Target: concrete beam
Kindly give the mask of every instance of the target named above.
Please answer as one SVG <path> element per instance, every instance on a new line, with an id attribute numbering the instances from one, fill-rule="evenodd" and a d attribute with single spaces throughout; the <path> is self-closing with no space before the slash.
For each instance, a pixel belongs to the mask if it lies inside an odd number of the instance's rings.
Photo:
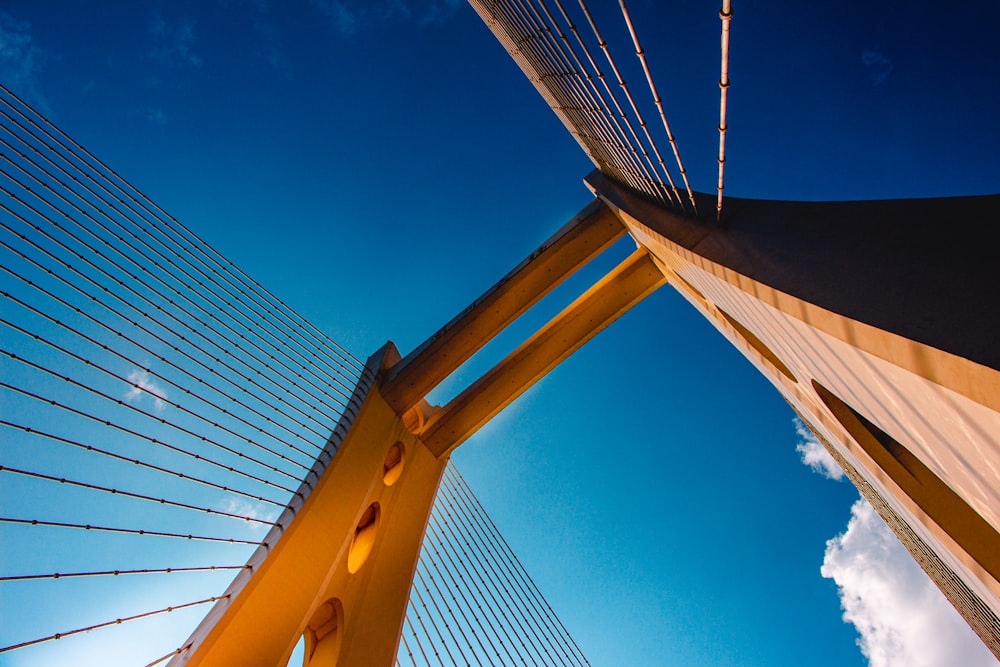
<path id="1" fill-rule="evenodd" d="M 419 437 L 435 455 L 445 457 L 494 416 L 542 377 L 625 312 L 667 281 L 644 250 L 636 251 L 496 366 L 428 419 Z"/>
<path id="2" fill-rule="evenodd" d="M 390 370 L 382 385 L 382 394 L 387 403 L 399 414 L 405 414 L 433 389 L 501 331 L 578 269 L 610 246 L 626 232 L 624 226 L 612 211 L 599 200 L 595 200 L 528 257 L 461 313 Z"/>

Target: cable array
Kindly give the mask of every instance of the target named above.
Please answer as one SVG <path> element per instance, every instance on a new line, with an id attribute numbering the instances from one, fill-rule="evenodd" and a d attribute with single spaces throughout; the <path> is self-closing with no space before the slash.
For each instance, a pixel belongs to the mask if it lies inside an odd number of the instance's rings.
<path id="1" fill-rule="evenodd" d="M 190 649 L 183 642 L 199 619 L 183 615 L 229 597 L 227 587 L 237 573 L 253 576 L 257 556 L 272 548 L 331 459 L 374 376 L 364 364 L 255 282 L 112 170 L 0 84 L 0 404 L 0 537 L 8 566 L 31 571 L 0 571 L 0 654 L 22 650 L 38 663 L 71 662 L 80 658 L 79 643 L 112 627 L 140 627 L 152 617 L 185 617 L 171 632 L 146 632 L 136 644 L 154 655 L 128 656 L 139 664 L 157 665 Z M 457 471 L 449 469 L 440 488 L 414 577 L 397 664 L 588 665 L 587 661 Z M 586 5 L 580 5 L 635 119 L 625 111 L 562 3 L 555 0 L 562 24 L 541 1 L 515 0 L 493 18 L 498 35 L 603 170 L 657 200 L 684 211 L 684 201 Z M 646 75 L 695 212 L 693 195 L 649 71 Z M 80 599 L 101 618 L 70 617 Z M 129 579 L 127 597 L 113 582 Z M 91 645 L 104 656 L 106 641 Z"/>
<path id="2" fill-rule="evenodd" d="M 623 0 L 619 2 L 622 15 L 676 163 L 676 168 L 686 190 L 686 197 L 681 195 L 671 170 L 660 151 L 654 131 L 646 121 L 639 103 L 630 90 L 623 73 L 599 27 L 597 19 L 584 0 L 579 0 L 579 11 L 589 30 L 587 39 L 582 35 L 573 16 L 561 0 L 548 0 L 555 8 L 554 14 L 545 0 L 469 0 L 473 7 L 597 167 L 603 174 L 667 207 L 693 215 L 698 215 L 694 195 L 659 93 L 656 87 L 634 23 Z M 600 50 L 617 86 L 613 86 L 593 55 L 595 50 Z"/>
<path id="3" fill-rule="evenodd" d="M 412 587 L 397 659 L 399 665 L 587 665 L 587 660 L 519 561 L 461 475 L 452 464 L 444 475 L 426 532 Z"/>
<path id="4" fill-rule="evenodd" d="M 289 502 L 302 499 L 333 454 L 339 425 L 357 412 L 355 388 L 370 381 L 362 362 L 316 329 L 4 87 L 0 86 L 0 399 L 5 411 L 0 426 L 0 536 L 9 570 L 0 571 L 0 653 L 25 650 L 36 662 L 62 662 L 58 646 L 75 652 L 84 637 L 118 626 L 141 627 L 150 618 L 215 602 L 255 548 L 268 548 L 268 529 L 289 518 Z M 71 599 L 82 595 L 111 621 L 55 614 L 50 604 L 77 610 Z M 146 609 L 121 608 L 117 575 L 129 575 L 129 599 Z M 176 647 L 198 621 L 182 612 L 185 626 L 163 636 Z M 149 651 L 160 655 L 173 646 L 150 644 Z"/>

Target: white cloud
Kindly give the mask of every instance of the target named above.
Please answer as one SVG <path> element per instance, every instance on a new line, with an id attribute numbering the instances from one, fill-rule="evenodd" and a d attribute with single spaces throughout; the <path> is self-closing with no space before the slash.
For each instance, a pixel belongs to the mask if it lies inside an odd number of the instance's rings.
<path id="1" fill-rule="evenodd" d="M 821 574 L 836 581 L 840 593 L 844 621 L 854 624 L 859 634 L 858 644 L 872 667 L 945 667 L 955 665 L 966 667 L 995 666 L 997 661 L 891 532 L 867 501 L 860 499 L 852 506 L 852 516 L 844 533 L 828 541 Z"/>
<path id="2" fill-rule="evenodd" d="M 51 113 L 47 102 L 38 90 L 37 85 L 38 72 L 45 59 L 45 52 L 33 42 L 30 23 L 18 20 L 5 11 L 0 10 L 0 80 L 3 84 L 47 114 Z"/>
<path id="3" fill-rule="evenodd" d="M 167 394 L 163 387 L 156 383 L 152 378 L 148 371 L 141 369 L 133 369 L 127 377 L 127 381 L 132 385 L 124 396 L 124 399 L 130 402 L 139 402 L 144 394 L 148 394 L 153 397 L 154 406 L 157 411 L 162 412 L 166 407 Z"/>
<path id="4" fill-rule="evenodd" d="M 795 429 L 800 438 L 795 450 L 800 453 L 802 462 L 815 472 L 833 480 L 841 480 L 844 476 L 844 472 L 833 457 L 816 437 L 800 419 L 794 418 Z"/>
<path id="5" fill-rule="evenodd" d="M 822 576 L 833 579 L 838 587 L 844 621 L 853 624 L 859 633 L 858 645 L 872 667 L 948 667 L 959 664 L 964 667 L 997 666 L 998 662 L 885 524 L 867 501 L 860 497 L 851 508 L 851 518 L 844 533 L 828 541 L 821 570 Z M 827 478 L 837 480 L 844 478 L 843 470 L 801 420 L 795 418 L 794 423 L 800 440 L 796 447 L 805 465 Z"/>

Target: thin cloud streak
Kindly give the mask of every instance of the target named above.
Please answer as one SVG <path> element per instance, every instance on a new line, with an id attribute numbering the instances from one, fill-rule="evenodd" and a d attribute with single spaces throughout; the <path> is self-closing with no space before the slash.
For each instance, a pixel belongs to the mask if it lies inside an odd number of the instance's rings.
<path id="1" fill-rule="evenodd" d="M 313 4 L 330 22 L 335 31 L 344 38 L 357 34 L 369 26 L 388 22 L 411 23 L 419 27 L 440 26 L 450 20 L 457 12 L 462 4 L 459 0 L 313 0 Z"/>
<path id="2" fill-rule="evenodd" d="M 279 512 L 275 507 L 256 501 L 234 496 L 228 496 L 217 504 L 217 509 L 227 513 L 262 521 L 273 522 L 278 518 Z M 246 521 L 252 532 L 259 533 L 266 532 L 270 527 L 257 521 Z"/>
<path id="3" fill-rule="evenodd" d="M 30 23 L 19 20 L 7 12 L 0 10 L 0 80 L 4 85 L 36 106 L 47 115 L 51 115 L 51 109 L 47 101 L 38 88 L 38 75 L 46 59 L 46 52 L 34 43 Z"/>
<path id="4" fill-rule="evenodd" d="M 174 25 L 168 24 L 161 14 L 155 13 L 151 16 L 150 31 L 154 40 L 154 46 L 149 52 L 150 56 L 159 61 L 170 63 L 179 63 L 199 68 L 203 65 L 203 60 L 194 50 L 195 34 L 193 24 L 188 21 L 182 21 Z"/>
<path id="5" fill-rule="evenodd" d="M 864 49 L 861 55 L 861 62 L 865 67 L 873 84 L 877 86 L 883 84 L 893 72 L 894 68 L 893 62 L 879 50 L 875 49 Z"/>
<path id="6" fill-rule="evenodd" d="M 132 403 L 140 402 L 144 394 L 149 394 L 153 399 L 155 408 L 157 412 L 165 411 L 167 396 L 165 389 L 154 381 L 149 372 L 143 369 L 133 369 L 127 377 L 127 381 L 132 385 L 122 398 Z"/>
<path id="7" fill-rule="evenodd" d="M 168 116 L 160 107 L 141 107 L 133 109 L 133 113 L 137 116 L 155 125 L 165 125 L 168 121 Z"/>
<path id="8" fill-rule="evenodd" d="M 833 457 L 816 437 L 800 419 L 794 418 L 795 429 L 800 439 L 795 449 L 800 454 L 802 462 L 818 474 L 832 480 L 839 481 L 843 479 L 844 472 Z"/>

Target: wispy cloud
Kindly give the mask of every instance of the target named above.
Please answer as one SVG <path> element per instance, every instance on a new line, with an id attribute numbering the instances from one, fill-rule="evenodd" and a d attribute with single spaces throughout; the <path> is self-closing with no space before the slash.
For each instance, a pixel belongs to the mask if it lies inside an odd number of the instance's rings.
<path id="1" fill-rule="evenodd" d="M 371 25 L 388 22 L 412 23 L 420 27 L 442 25 L 454 16 L 462 4 L 459 0 L 313 0 L 313 5 L 328 18 L 336 32 L 343 36 L 351 36 Z"/>
<path id="2" fill-rule="evenodd" d="M 151 18 L 149 29 L 154 41 L 154 46 L 149 52 L 152 57 L 163 62 L 173 62 L 201 68 L 203 61 L 194 49 L 195 34 L 193 24 L 189 21 L 181 21 L 175 24 L 169 24 L 160 13 L 154 13 Z"/>
<path id="3" fill-rule="evenodd" d="M 31 24 L 17 19 L 7 12 L 0 10 L 0 82 L 36 106 L 46 114 L 52 114 L 47 101 L 39 91 L 37 78 L 46 58 L 46 52 L 35 44 L 31 32 Z"/>
<path id="4" fill-rule="evenodd" d="M 251 19 L 253 31 L 259 38 L 258 53 L 273 68 L 282 70 L 287 62 L 281 48 L 279 32 L 270 18 L 271 7 L 268 0 L 251 0 L 249 4 L 251 8 Z"/>
<path id="5" fill-rule="evenodd" d="M 844 472 L 836 461 L 816 437 L 800 419 L 794 418 L 795 429 L 800 439 L 795 449 L 800 454 L 802 462 L 815 472 L 829 479 L 840 481 L 844 476 Z"/>
<path id="6" fill-rule="evenodd" d="M 135 403 L 141 401 L 144 394 L 148 394 L 152 397 L 156 411 L 161 412 L 167 407 L 166 401 L 167 395 L 165 389 L 154 381 L 149 372 L 143 369 L 133 369 L 127 377 L 127 381 L 132 385 L 124 396 L 125 400 Z"/>
<path id="7" fill-rule="evenodd" d="M 881 85 L 890 76 L 894 69 L 894 66 L 890 59 L 879 49 L 864 49 L 861 55 L 861 61 L 866 69 L 871 80 L 876 85 Z"/>
<path id="8" fill-rule="evenodd" d="M 844 533 L 828 541 L 821 574 L 836 581 L 840 593 L 844 621 L 854 624 L 859 634 L 858 644 L 872 667 L 935 667 L 947 665 L 962 665 L 966 667 L 997 666 L 996 660 L 899 542 L 866 500 L 860 498 L 851 508 L 851 518 Z"/>
<path id="9" fill-rule="evenodd" d="M 277 507 L 265 504 L 251 499 L 235 496 L 229 496 L 217 503 L 216 508 L 221 511 L 247 518 L 270 522 L 274 522 L 278 517 L 280 512 Z M 247 523 L 254 532 L 265 532 L 269 527 L 265 524 L 254 521 L 248 521 Z"/>
<path id="10" fill-rule="evenodd" d="M 140 107 L 133 109 L 132 113 L 141 118 L 151 123 L 158 125 L 165 125 L 168 121 L 168 116 L 161 108 L 155 107 Z"/>
<path id="11" fill-rule="evenodd" d="M 330 21 L 336 31 L 340 34 L 346 36 L 353 35 L 357 30 L 357 25 L 361 15 L 365 12 L 363 8 L 352 9 L 344 2 L 336 0 L 314 0 L 314 4 Z"/>

